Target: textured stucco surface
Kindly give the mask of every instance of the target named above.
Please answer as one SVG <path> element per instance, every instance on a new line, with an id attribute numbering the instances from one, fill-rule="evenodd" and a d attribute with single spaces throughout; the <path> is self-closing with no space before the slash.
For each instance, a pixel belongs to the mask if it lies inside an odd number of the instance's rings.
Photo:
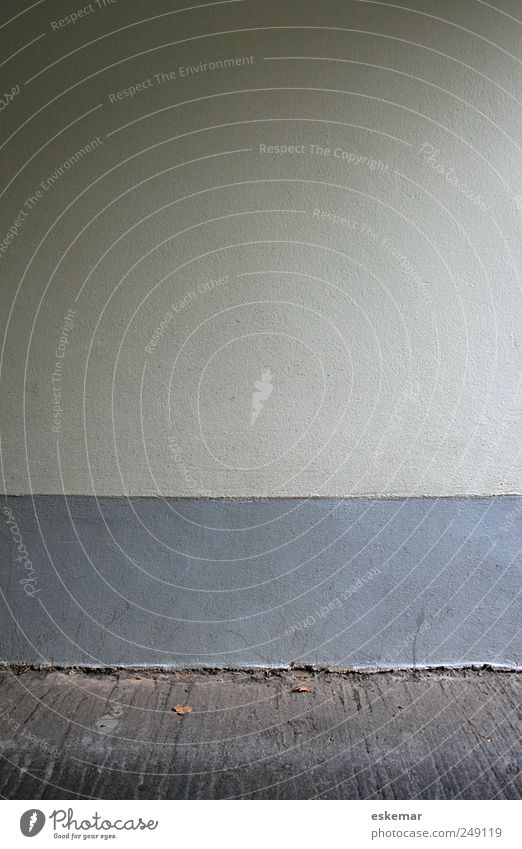
<path id="1" fill-rule="evenodd" d="M 522 667 L 520 628 L 520 551 L 522 547 L 522 499 L 304 500 L 289 499 L 242 502 L 194 499 L 124 499 L 44 496 L 10 498 L 0 512 L 0 535 L 3 569 L 0 627 L 1 661 L 45 665 L 207 667 L 289 666 L 291 662 L 357 669 L 482 664 Z"/>
<path id="2" fill-rule="evenodd" d="M 3 0 L 0 35 L 4 91 L 12 93 L 1 110 L 1 379 L 2 489 L 9 493 L 133 494 L 258 496 L 457 495 L 521 493 L 520 436 L 520 228 L 522 212 L 520 161 L 520 5 L 508 0 L 501 7 L 464 0 L 411 0 L 405 8 L 384 2 L 243 0 L 187 8 L 186 0 L 107 4 L 72 22 L 62 18 L 74 8 L 49 0 L 22 14 L 24 3 Z"/>

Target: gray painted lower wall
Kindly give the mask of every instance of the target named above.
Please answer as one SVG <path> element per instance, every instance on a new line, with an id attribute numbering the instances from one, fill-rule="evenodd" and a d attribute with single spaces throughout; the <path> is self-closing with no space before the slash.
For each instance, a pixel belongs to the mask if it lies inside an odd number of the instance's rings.
<path id="1" fill-rule="evenodd" d="M 6 497 L 0 512 L 2 571 L 1 657 L 5 663 L 97 666 L 238 667 L 307 664 L 357 668 L 479 664 L 522 667 L 522 638 L 520 634 L 520 550 L 522 546 L 522 498 L 303 499 L 226 500 L 39 496 Z"/>

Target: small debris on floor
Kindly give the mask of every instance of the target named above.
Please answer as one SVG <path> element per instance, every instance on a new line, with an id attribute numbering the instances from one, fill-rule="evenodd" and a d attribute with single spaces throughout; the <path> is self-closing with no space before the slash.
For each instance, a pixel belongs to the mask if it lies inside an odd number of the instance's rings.
<path id="1" fill-rule="evenodd" d="M 184 715 L 188 714 L 192 712 L 192 707 L 188 705 L 177 704 L 179 705 L 174 705 L 172 709 L 176 714 L 180 715 Z"/>
<path id="2" fill-rule="evenodd" d="M 235 798 L 309 800 L 313 798 L 394 800 L 473 799 L 522 799 L 518 708 L 522 712 L 522 672 L 449 669 L 364 673 L 309 670 L 306 680 L 298 677 L 306 672 L 288 669 L 266 678 L 264 670 L 199 670 L 29 670 L 17 679 L 8 667 L 0 672 L 0 736 L 2 743 L 0 767 L 0 793 L 12 799 L 48 802 L 64 796 L 76 799 L 93 786 L 95 799 L 228 799 Z M 176 718 L 166 721 L 171 710 Z"/>

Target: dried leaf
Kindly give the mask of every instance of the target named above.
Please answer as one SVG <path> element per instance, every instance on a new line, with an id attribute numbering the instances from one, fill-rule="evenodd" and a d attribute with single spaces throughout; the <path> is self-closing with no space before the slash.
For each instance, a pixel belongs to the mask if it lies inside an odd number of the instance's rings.
<path id="1" fill-rule="evenodd" d="M 179 715 L 184 715 L 188 714 L 192 712 L 192 708 L 188 705 L 187 705 L 178 704 L 173 706 L 172 710 L 176 712 Z"/>
<path id="2" fill-rule="evenodd" d="M 311 692 L 311 690 L 305 685 L 298 685 L 294 687 L 293 686 L 292 692 L 300 693 L 301 692 Z"/>

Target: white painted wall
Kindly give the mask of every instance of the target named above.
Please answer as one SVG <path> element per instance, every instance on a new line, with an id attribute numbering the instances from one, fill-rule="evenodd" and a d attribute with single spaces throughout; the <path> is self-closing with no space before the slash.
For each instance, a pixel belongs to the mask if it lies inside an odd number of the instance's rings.
<path id="1" fill-rule="evenodd" d="M 408 9 L 386 3 L 255 0 L 173 13 L 182 2 L 115 3 L 58 26 L 75 5 L 47 2 L 13 21 L 4 56 L 43 35 L 4 66 L 4 88 L 16 92 L 1 113 L 3 148 L 1 281 L 2 486 L 5 492 L 197 495 L 429 495 L 521 493 L 520 455 L 520 232 L 522 205 L 520 108 L 521 18 L 520 4 L 410 0 Z M 183 68 L 227 59 L 242 61 L 187 76 Z M 60 166 L 91 143 L 91 148 L 50 180 Z"/>

